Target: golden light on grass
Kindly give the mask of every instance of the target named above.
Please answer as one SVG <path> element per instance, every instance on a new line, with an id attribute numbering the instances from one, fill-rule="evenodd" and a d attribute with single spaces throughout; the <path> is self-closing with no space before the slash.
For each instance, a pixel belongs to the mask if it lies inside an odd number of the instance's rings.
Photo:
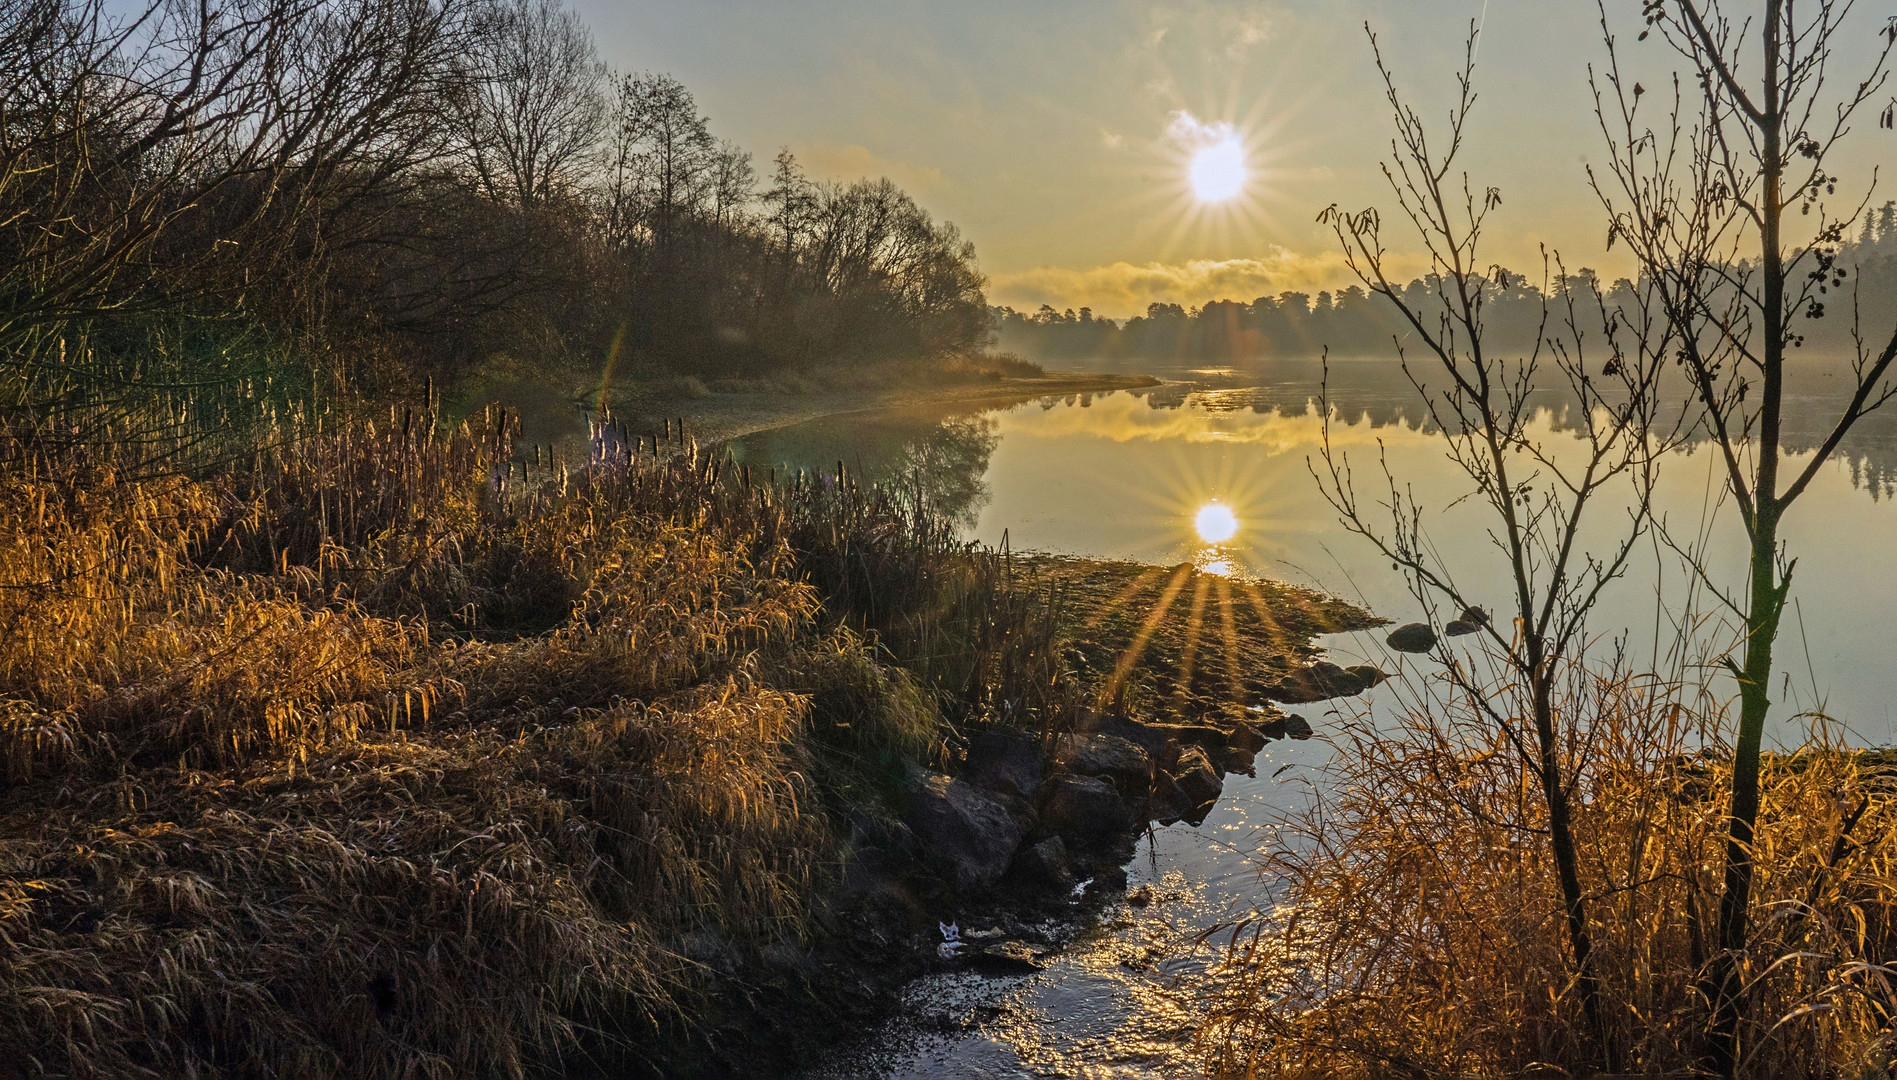
<path id="1" fill-rule="evenodd" d="M 1233 538 L 1239 530 L 1239 522 L 1233 511 L 1222 503 L 1210 502 L 1198 509 L 1194 522 L 1195 528 L 1200 538 L 1208 543 L 1216 544 L 1223 543 Z"/>

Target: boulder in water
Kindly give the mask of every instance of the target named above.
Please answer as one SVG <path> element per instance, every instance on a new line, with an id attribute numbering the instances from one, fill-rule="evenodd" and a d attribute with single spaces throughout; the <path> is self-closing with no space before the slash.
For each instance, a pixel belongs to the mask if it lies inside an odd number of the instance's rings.
<path id="1" fill-rule="evenodd" d="M 1389 647 L 1397 651 L 1412 653 L 1426 653 L 1436 646 L 1437 637 L 1433 629 L 1426 623 L 1417 622 L 1403 625 L 1389 634 L 1386 640 Z"/>
<path id="2" fill-rule="evenodd" d="M 1208 807 L 1222 794 L 1222 780 L 1203 750 L 1195 746 L 1182 751 L 1172 775 L 1179 787 L 1189 800 L 1193 809 Z"/>
<path id="3" fill-rule="evenodd" d="M 1372 688 L 1387 680 L 1387 675 L 1379 669 L 1371 665 L 1354 665 L 1344 670 L 1357 679 L 1363 690 Z"/>

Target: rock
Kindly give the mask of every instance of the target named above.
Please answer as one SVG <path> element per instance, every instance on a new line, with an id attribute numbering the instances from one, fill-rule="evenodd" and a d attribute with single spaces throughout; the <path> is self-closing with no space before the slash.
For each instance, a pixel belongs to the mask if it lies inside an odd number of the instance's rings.
<path id="1" fill-rule="evenodd" d="M 1065 843 L 1061 836 L 1051 836 L 1035 844 L 1022 848 L 1015 856 L 1011 873 L 1029 887 L 1064 893 L 1071 890 L 1075 882 Z"/>
<path id="2" fill-rule="evenodd" d="M 1163 725 L 1139 721 L 1114 713 L 1102 713 L 1082 709 L 1077 716 L 1072 735 L 1104 734 L 1124 739 L 1154 753 L 1162 749 L 1170 738 Z"/>
<path id="3" fill-rule="evenodd" d="M 1484 627 L 1490 625 L 1490 616 L 1482 607 L 1473 605 L 1464 608 L 1462 612 L 1457 616 L 1457 620 L 1477 627 Z"/>
<path id="4" fill-rule="evenodd" d="M 1226 750 L 1218 763 L 1219 767 L 1226 773 L 1237 773 L 1255 777 L 1254 767 L 1256 751 L 1233 747 Z"/>
<path id="5" fill-rule="evenodd" d="M 1154 771 L 1152 756 L 1143 748 L 1124 738 L 1113 735 L 1094 733 L 1068 736 L 1062 740 L 1056 758 L 1071 772 L 1084 776 L 1109 777 L 1127 792 L 1144 791 L 1151 783 Z"/>
<path id="6" fill-rule="evenodd" d="M 1290 739 L 1303 740 L 1313 737 L 1314 731 L 1309 722 L 1299 714 L 1292 714 L 1285 717 L 1286 733 Z"/>
<path id="7" fill-rule="evenodd" d="M 1259 728 L 1261 735 L 1268 740 L 1273 740 L 1285 738 L 1287 734 L 1286 718 L 1279 716 L 1266 721 Z"/>
<path id="8" fill-rule="evenodd" d="M 1253 753 L 1263 749 L 1269 739 L 1257 726 L 1243 722 L 1236 722 L 1226 734 L 1226 743 L 1232 750 Z"/>
<path id="9" fill-rule="evenodd" d="M 1131 816 L 1113 785 L 1105 779 L 1059 772 L 1042 785 L 1041 827 L 1044 832 L 1061 837 L 1070 847 L 1097 848 L 1108 845 L 1133 825 Z"/>
<path id="10" fill-rule="evenodd" d="M 1219 774 L 1200 747 L 1189 747 L 1181 753 L 1172 775 L 1177 784 L 1191 802 L 1194 809 L 1210 806 L 1222 793 L 1222 782 Z"/>
<path id="11" fill-rule="evenodd" d="M 1031 974 L 1045 969 L 1046 965 L 1041 955 L 1021 941 L 1006 941 L 965 952 L 963 956 L 972 968 L 994 974 Z"/>
<path id="12" fill-rule="evenodd" d="M 1319 660 L 1304 668 L 1294 671 L 1266 690 L 1266 696 L 1274 700 L 1291 703 L 1305 703 L 1358 694 L 1381 681 L 1384 676 L 1380 671 L 1365 664 L 1347 669 L 1327 661 Z"/>
<path id="13" fill-rule="evenodd" d="M 1189 817 L 1196 807 L 1191 798 L 1171 775 L 1162 773 L 1156 779 L 1148 799 L 1147 817 L 1161 826 L 1167 826 Z"/>
<path id="14" fill-rule="evenodd" d="M 1386 640 L 1389 647 L 1397 651 L 1413 653 L 1426 653 L 1436 646 L 1437 638 L 1433 629 L 1427 623 L 1410 623 L 1399 627 L 1388 635 Z"/>
<path id="15" fill-rule="evenodd" d="M 1233 741 L 1234 733 L 1226 728 L 1209 724 L 1178 724 L 1174 725 L 1154 725 L 1169 735 L 1173 741 L 1181 747 L 1196 746 L 1209 752 L 1224 747 Z"/>
<path id="16" fill-rule="evenodd" d="M 992 886 L 1006 872 L 1023 831 L 1000 800 L 963 781 L 932 773 L 914 789 L 912 805 L 905 819 L 925 858 L 958 890 L 981 890 Z"/>
<path id="17" fill-rule="evenodd" d="M 1445 636 L 1452 637 L 1461 636 L 1477 632 L 1480 627 L 1472 623 L 1458 619 L 1445 624 L 1444 631 Z"/>
<path id="18" fill-rule="evenodd" d="M 1372 688 L 1387 680 L 1387 675 L 1379 669 L 1371 665 L 1354 665 L 1344 670 L 1356 678 L 1364 690 Z"/>
<path id="19" fill-rule="evenodd" d="M 1036 742 L 1025 737 L 997 731 L 988 731 L 977 736 L 972 740 L 967 753 L 964 779 L 982 789 L 1026 800 L 1034 799 L 1042 779 L 1042 754 Z"/>

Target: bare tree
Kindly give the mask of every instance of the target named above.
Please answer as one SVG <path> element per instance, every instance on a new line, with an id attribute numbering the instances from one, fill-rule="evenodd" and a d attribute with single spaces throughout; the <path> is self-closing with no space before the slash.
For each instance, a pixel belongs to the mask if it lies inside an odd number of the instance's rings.
<path id="1" fill-rule="evenodd" d="M 1658 379 L 1667 355 L 1667 333 L 1604 302 L 1593 277 L 1562 274 L 1541 288 L 1541 326 L 1527 355 L 1504 355 L 1491 348 L 1485 307 L 1521 280 L 1498 266 L 1484 266 L 1481 251 L 1490 216 L 1503 201 L 1497 188 L 1477 188 L 1457 164 L 1476 97 L 1473 81 L 1476 35 L 1472 28 L 1446 130 L 1433 132 L 1399 93 L 1373 33 L 1370 38 L 1398 132 L 1384 170 L 1402 220 L 1430 257 L 1433 289 L 1418 293 L 1388 276 L 1382 213 L 1372 208 L 1349 214 L 1332 205 L 1318 219 L 1332 226 L 1350 267 L 1368 290 L 1395 305 L 1407 334 L 1396 340 L 1404 369 L 1455 462 L 1493 516 L 1492 538 L 1509 585 L 1506 604 L 1491 617 L 1436 553 L 1428 537 L 1428 509 L 1416 503 L 1384 462 L 1385 485 L 1368 502 L 1357 490 L 1348 459 L 1330 447 L 1328 409 L 1319 485 L 1350 531 L 1367 539 L 1405 574 L 1425 611 L 1445 605 L 1482 641 L 1501 692 L 1442 638 L 1433 646 L 1449 685 L 1469 712 L 1505 734 L 1542 796 L 1541 814 L 1512 823 L 1527 843 L 1543 836 L 1557 872 L 1575 986 L 1603 1057 L 1613 1058 L 1596 972 L 1572 808 L 1587 735 L 1564 710 L 1560 688 L 1585 655 L 1587 618 L 1606 586 L 1620 576 L 1647 527 L 1658 458 L 1668 435 L 1657 425 Z M 1567 459 L 1537 435 L 1532 395 L 1546 380 L 1570 394 L 1583 453 Z M 1631 494 L 1631 511 L 1619 536 L 1598 552 L 1581 543 L 1583 527 L 1606 492 Z M 1389 512 L 1387 525 L 1371 521 L 1379 505 Z"/>
<path id="2" fill-rule="evenodd" d="M 818 200 L 815 187 L 808 179 L 788 148 L 782 148 L 775 157 L 772 185 L 763 195 L 773 247 L 780 265 L 779 282 L 781 288 L 788 289 L 793 276 L 796 254 L 816 210 Z"/>
<path id="3" fill-rule="evenodd" d="M 0 382 L 8 412 L 34 414 L 83 402 L 95 405 L 162 388 L 151 372 L 123 371 L 85 345 L 90 326 L 102 316 L 126 318 L 215 296 L 240 304 L 249 285 L 291 277 L 321 251 L 319 221 L 342 204 L 438 157 L 442 145 L 439 102 L 455 86 L 450 58 L 460 50 L 461 5 L 453 0 L 241 0 L 193 5 L 155 4 L 124 18 L 101 0 L 0 0 Z"/>
<path id="4" fill-rule="evenodd" d="M 641 233 L 663 249 L 671 248 L 683 224 L 700 213 L 714 194 L 712 180 L 718 148 L 690 92 L 671 75 L 649 74 L 623 76 L 618 84 L 612 135 L 612 160 L 608 200 L 613 233 L 624 243 Z"/>
<path id="5" fill-rule="evenodd" d="M 1621 48 L 1601 7 L 1609 67 L 1594 80 L 1597 106 L 1612 162 L 1593 184 L 1610 216 L 1610 238 L 1630 246 L 1679 345 L 1679 359 L 1701 406 L 1749 543 L 1748 586 L 1743 596 L 1720 595 L 1743 624 L 1742 659 L 1725 661 L 1739 687 L 1740 707 L 1716 948 L 1702 984 L 1712 1010 L 1712 1067 L 1729 1076 L 1739 1064 L 1738 1022 L 1743 1000 L 1762 736 L 1769 713 L 1775 643 L 1796 563 L 1780 539 L 1785 518 L 1856 422 L 1897 393 L 1886 377 L 1897 354 L 1897 333 L 1884 342 L 1857 341 L 1851 393 L 1819 447 L 1796 472 L 1785 473 L 1781 434 L 1788 352 L 1802 343 L 1798 320 L 1827 317 L 1843 290 L 1845 272 L 1835 255 L 1869 197 L 1840 213 L 1830 208 L 1840 180 L 1829 167 L 1854 118 L 1884 92 L 1897 20 L 1880 29 L 1883 46 L 1862 76 L 1831 89 L 1832 54 L 1851 25 L 1852 0 L 1762 0 L 1737 17 L 1720 0 L 1645 0 L 1642 41 L 1655 33 L 1685 62 L 1690 83 L 1676 76 L 1656 124 L 1646 88 L 1622 74 Z"/>
<path id="6" fill-rule="evenodd" d="M 750 154 L 729 140 L 719 139 L 711 157 L 709 183 L 711 194 L 713 223 L 721 229 L 734 229 L 741 224 L 745 208 L 755 197 L 756 172 Z"/>
<path id="7" fill-rule="evenodd" d="M 490 0 L 474 17 L 476 46 L 468 58 L 470 81 L 458 115 L 468 163 L 488 197 L 531 208 L 580 189 L 606 125 L 605 72 L 585 24 L 558 0 Z"/>

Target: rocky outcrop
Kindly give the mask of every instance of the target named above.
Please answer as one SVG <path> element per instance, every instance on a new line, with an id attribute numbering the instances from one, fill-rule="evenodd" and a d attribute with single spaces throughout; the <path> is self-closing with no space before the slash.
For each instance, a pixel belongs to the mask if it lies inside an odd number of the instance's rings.
<path id="1" fill-rule="evenodd" d="M 930 773 L 913 786 L 909 810 L 904 821 L 917 843 L 921 856 L 953 887 L 964 890 L 983 890 L 995 884 L 1006 873 L 1024 830 L 1002 801 L 964 781 Z"/>
<path id="2" fill-rule="evenodd" d="M 854 814 L 850 819 L 852 843 L 861 853 L 846 873 L 852 896 L 911 909 L 948 891 L 977 895 L 1006 881 L 1010 892 L 1065 897 L 1083 877 L 1097 889 L 1147 822 L 1199 824 L 1222 794 L 1225 773 L 1252 773 L 1254 756 L 1273 739 L 1312 737 L 1313 729 L 1303 717 L 1260 710 L 1254 723 L 1213 716 L 1196 723 L 1149 723 L 1110 713 L 1080 708 L 1071 727 L 1044 757 L 1041 742 L 1024 734 L 1002 730 L 981 733 L 969 742 L 959 778 L 916 769 L 907 787 L 907 809 L 898 822 Z M 1312 665 L 1325 686 L 1373 684 L 1384 676 L 1376 669 Z"/>
<path id="3" fill-rule="evenodd" d="M 1154 773 L 1153 757 L 1146 749 L 1132 741 L 1117 735 L 1095 732 L 1067 736 L 1061 740 L 1056 753 L 1056 765 L 1080 776 L 1108 778 L 1123 792 L 1144 791 L 1151 783 Z"/>

